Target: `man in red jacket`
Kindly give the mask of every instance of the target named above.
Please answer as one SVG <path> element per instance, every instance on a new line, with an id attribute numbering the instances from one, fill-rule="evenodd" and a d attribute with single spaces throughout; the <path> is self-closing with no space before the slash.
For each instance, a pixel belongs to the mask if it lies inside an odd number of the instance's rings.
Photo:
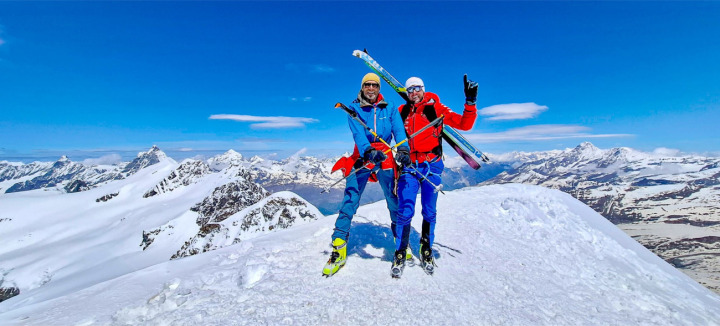
<path id="1" fill-rule="evenodd" d="M 476 100 L 478 84 L 467 79 L 465 74 L 464 79 L 464 89 L 466 100 L 463 113 L 459 114 L 442 104 L 436 94 L 425 91 L 424 83 L 420 78 L 414 77 L 408 79 L 405 85 L 410 102 L 399 107 L 400 113 L 407 134 L 412 134 L 421 129 L 439 117 L 444 117 L 443 123 L 428 129 L 409 140 L 410 150 L 409 160 L 400 163 L 403 167 L 398 182 L 398 212 L 396 224 L 396 249 L 391 273 L 393 277 L 400 277 L 405 265 L 405 251 L 409 244 L 410 223 L 415 211 L 415 203 L 418 191 L 420 190 L 423 220 L 420 247 L 421 265 L 426 273 L 432 275 L 435 266 L 432 248 L 436 218 L 437 193 L 434 187 L 441 184 L 441 174 L 444 168 L 442 157 L 442 130 L 443 124 L 462 130 L 472 129 L 477 116 Z"/>

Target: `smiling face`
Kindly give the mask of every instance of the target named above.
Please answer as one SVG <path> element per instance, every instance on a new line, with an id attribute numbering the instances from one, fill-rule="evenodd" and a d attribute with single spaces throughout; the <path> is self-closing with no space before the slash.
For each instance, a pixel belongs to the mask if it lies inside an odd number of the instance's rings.
<path id="1" fill-rule="evenodd" d="M 368 81 L 362 84 L 362 92 L 365 97 L 372 102 L 376 101 L 379 93 L 380 85 L 381 84 L 374 82 L 376 81 Z"/>
<path id="2" fill-rule="evenodd" d="M 407 88 L 408 96 L 411 101 L 415 104 L 416 104 L 422 101 L 424 97 L 424 92 L 421 86 L 412 86 Z"/>

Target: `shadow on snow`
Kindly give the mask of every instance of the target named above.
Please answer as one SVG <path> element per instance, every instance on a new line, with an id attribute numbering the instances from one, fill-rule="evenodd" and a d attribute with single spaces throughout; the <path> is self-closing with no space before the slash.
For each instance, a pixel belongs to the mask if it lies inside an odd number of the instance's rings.
<path id="1" fill-rule="evenodd" d="M 381 224 L 370 222 L 352 222 L 348 242 L 348 256 L 355 255 L 364 259 L 379 259 L 383 261 L 391 262 L 395 251 L 395 242 L 389 224 Z M 440 258 L 444 253 L 454 258 L 456 254 L 463 254 L 460 250 L 448 247 L 440 243 L 436 242 L 434 245 L 434 255 L 436 259 Z M 410 233 L 409 244 L 414 256 L 419 256 L 419 249 L 420 233 L 412 227 Z M 381 255 L 377 253 L 378 249 L 383 251 Z M 329 255 L 331 251 L 327 250 L 324 253 Z M 377 250 L 369 250 L 370 247 Z"/>

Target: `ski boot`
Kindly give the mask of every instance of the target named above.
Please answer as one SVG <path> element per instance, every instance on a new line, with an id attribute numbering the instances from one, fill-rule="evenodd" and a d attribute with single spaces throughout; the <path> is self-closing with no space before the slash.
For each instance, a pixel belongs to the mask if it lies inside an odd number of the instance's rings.
<path id="1" fill-rule="evenodd" d="M 415 261 L 410 247 L 409 245 L 406 249 L 406 264 L 408 267 L 412 267 L 415 266 Z M 398 240 L 393 240 L 396 241 Z"/>
<path id="2" fill-rule="evenodd" d="M 425 273 L 432 276 L 434 272 L 436 266 L 435 262 L 432 248 L 426 243 L 420 243 L 420 253 L 421 255 L 420 260 L 420 264 L 422 268 Z"/>
<path id="3" fill-rule="evenodd" d="M 391 274 L 392 278 L 400 278 L 403 272 L 405 265 L 406 258 L 406 254 L 405 250 L 397 250 L 394 255 L 394 259 L 393 264 L 391 270 Z"/>
<path id="4" fill-rule="evenodd" d="M 332 276 L 336 273 L 344 266 L 346 261 L 347 243 L 343 239 L 337 238 L 332 241 L 333 250 L 328 261 L 323 270 L 323 276 L 328 277 Z"/>

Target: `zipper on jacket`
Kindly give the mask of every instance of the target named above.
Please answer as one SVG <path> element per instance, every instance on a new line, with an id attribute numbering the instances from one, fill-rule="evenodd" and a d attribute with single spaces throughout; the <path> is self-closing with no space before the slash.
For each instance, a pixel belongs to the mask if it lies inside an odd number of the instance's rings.
<path id="1" fill-rule="evenodd" d="M 377 124 L 377 106 L 373 105 L 374 111 L 374 129 L 376 134 L 378 133 Z M 374 137 L 374 142 L 376 142 L 378 141 L 377 137 Z"/>
<path id="2" fill-rule="evenodd" d="M 412 116 L 412 132 L 414 133 L 415 130 L 417 130 L 415 122 L 416 122 L 416 108 L 414 104 L 413 103 Z M 413 142 L 413 146 L 411 146 L 411 153 L 413 152 L 412 149 L 412 148 L 416 148 L 415 143 L 415 139 L 411 139 Z"/>

